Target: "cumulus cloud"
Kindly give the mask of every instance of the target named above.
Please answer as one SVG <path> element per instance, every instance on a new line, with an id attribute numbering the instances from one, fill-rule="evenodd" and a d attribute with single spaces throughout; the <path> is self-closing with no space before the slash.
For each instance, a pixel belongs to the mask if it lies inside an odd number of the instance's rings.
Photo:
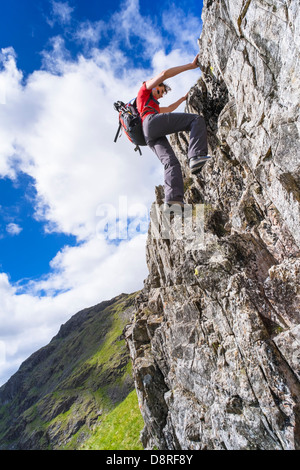
<path id="1" fill-rule="evenodd" d="M 103 33 L 105 33 L 107 29 L 106 25 L 104 21 L 96 21 L 94 22 L 87 20 L 79 24 L 78 28 L 73 35 L 74 39 L 82 43 L 87 47 L 93 46 L 97 44 L 101 38 Z"/>
<path id="2" fill-rule="evenodd" d="M 58 74 L 63 73 L 64 66 L 66 61 L 70 60 L 71 55 L 65 46 L 65 39 L 61 36 L 56 36 L 49 39 L 48 49 L 41 52 L 42 60 L 42 68 L 54 74 Z"/>
<path id="3" fill-rule="evenodd" d="M 61 74 L 57 75 L 50 71 L 36 71 L 23 83 L 22 74 L 18 74 L 15 55 L 6 50 L 3 74 L 9 83 L 5 112 L 0 114 L 1 176 L 14 178 L 17 171 L 23 171 L 34 179 L 36 192 L 35 217 L 45 225 L 45 230 L 71 234 L 77 237 L 78 245 L 61 250 L 51 262 L 51 274 L 37 281 L 31 281 L 20 289 L 10 284 L 7 275 L 2 274 L 1 319 L 0 342 L 6 345 L 6 355 L 7 367 L 3 367 L 3 381 L 14 367 L 31 352 L 49 341 L 62 323 L 78 310 L 123 292 L 132 292 L 142 287 L 142 283 L 147 274 L 145 260 L 145 239 L 137 234 L 117 244 L 98 236 L 97 229 L 101 220 L 99 209 L 108 203 L 115 209 L 117 219 L 122 218 L 122 213 L 128 210 L 128 215 L 134 216 L 134 205 L 138 202 L 147 208 L 154 198 L 154 185 L 160 182 L 161 169 L 158 161 L 145 148 L 142 159 L 136 155 L 130 142 L 123 137 L 116 145 L 113 141 L 117 125 L 117 115 L 112 106 L 114 100 L 118 98 L 130 99 L 139 83 L 128 83 L 115 77 L 109 54 L 98 51 L 94 59 L 79 58 L 76 62 L 60 62 Z M 17 234 L 21 227 L 12 223 L 6 227 L 10 234 Z M 126 199 L 126 207 L 118 202 Z M 119 90 L 117 98 L 114 90 Z"/>
<path id="4" fill-rule="evenodd" d="M 73 38 L 89 46 L 88 52 L 72 61 L 63 36 L 54 36 L 50 42 L 51 46 L 43 55 L 43 68 L 34 72 L 24 80 L 22 72 L 18 69 L 16 53 L 12 48 L 2 49 L 0 56 L 0 88 L 5 91 L 5 102 L 0 109 L 0 177 L 15 178 L 18 170 L 28 174 L 35 182 L 36 197 L 34 201 L 35 218 L 41 222 L 47 232 L 58 232 L 75 236 L 78 245 L 64 247 L 51 262 L 51 273 L 42 278 L 20 286 L 11 284 L 6 273 L 0 273 L 0 295 L 1 299 L 0 320 L 1 328 L 0 337 L 2 356 L 5 348 L 6 361 L 0 372 L 0 384 L 32 352 L 49 341 L 62 323 L 78 310 L 124 292 L 132 292 L 141 288 L 147 273 L 145 258 L 145 235 L 137 230 L 136 218 L 143 221 L 139 228 L 147 232 L 147 214 L 154 197 L 154 186 L 163 182 L 163 167 L 149 148 L 143 148 L 143 157 L 133 151 L 133 146 L 123 135 L 116 145 L 113 141 L 118 124 L 117 114 L 113 107 L 113 101 L 128 101 L 134 98 L 143 81 L 166 68 L 191 61 L 197 47 L 192 51 L 181 48 L 181 41 L 167 54 L 164 48 L 161 33 L 150 19 L 141 16 L 138 0 L 129 0 L 112 16 L 105 33 L 118 20 L 119 40 L 113 33 L 110 43 L 101 49 L 95 46 L 105 30 L 101 22 L 85 22 L 77 25 Z M 132 41 L 133 24 L 135 34 L 144 46 L 139 53 L 151 53 L 152 61 L 148 70 L 131 62 L 118 41 Z M 195 83 L 200 71 L 191 71 L 175 78 L 171 84 L 173 91 L 165 100 L 175 101 Z M 103 210 L 109 206 L 112 210 L 113 217 L 123 235 L 117 242 L 102 235 L 98 232 L 103 225 Z M 72 8 L 66 3 L 53 1 L 53 19 L 67 26 L 72 21 Z M 10 234 L 18 234 L 21 229 L 19 225 L 10 223 Z M 127 226 L 127 216 L 133 223 Z"/>
<path id="5" fill-rule="evenodd" d="M 47 343 L 57 332 L 61 324 L 66 322 L 73 314 L 82 309 L 95 304 L 103 300 L 111 298 L 123 292 L 134 292 L 142 287 L 142 281 L 146 277 L 145 254 L 145 239 L 142 235 L 119 245 L 116 250 L 108 250 L 106 245 L 94 239 L 86 243 L 84 247 L 67 248 L 55 258 L 53 267 L 54 271 L 47 279 L 31 283 L 23 294 L 18 293 L 17 287 L 11 285 L 5 272 L 0 274 L 0 291 L 1 305 L 0 316 L 1 332 L 0 336 L 1 352 L 5 351 L 5 360 L 0 361 L 0 385 L 6 381 L 10 376 L 31 353 Z M 40 295 L 44 289 L 44 295 Z"/>
<path id="6" fill-rule="evenodd" d="M 139 0 L 128 0 L 122 2 L 120 9 L 112 16 L 111 25 L 118 25 L 115 29 L 118 33 L 115 38 L 118 42 L 125 40 L 128 47 L 130 47 L 132 43 L 131 41 L 138 38 L 143 47 L 140 47 L 140 52 L 152 55 L 154 51 L 162 47 L 164 41 L 160 30 L 155 25 L 151 17 L 150 16 L 146 17 L 141 15 Z"/>
<path id="7" fill-rule="evenodd" d="M 18 224 L 14 223 L 9 223 L 6 227 L 6 231 L 11 235 L 19 235 L 21 233 L 22 229 Z"/>
<path id="8" fill-rule="evenodd" d="M 58 24 L 65 25 L 70 24 L 71 20 L 72 12 L 75 10 L 67 3 L 69 2 L 61 2 L 53 0 L 51 2 L 51 18 L 48 18 L 48 22 L 51 27 L 53 27 L 55 23 L 60 23 Z"/>
<path id="9" fill-rule="evenodd" d="M 187 14 L 183 9 L 173 4 L 171 8 L 163 12 L 162 15 L 163 26 L 164 30 L 168 32 L 173 39 L 173 41 L 182 47 L 193 49 L 195 42 L 195 32 L 199 37 L 202 29 L 202 24 L 199 10 L 199 17 L 195 17 L 195 16 L 191 14 Z"/>

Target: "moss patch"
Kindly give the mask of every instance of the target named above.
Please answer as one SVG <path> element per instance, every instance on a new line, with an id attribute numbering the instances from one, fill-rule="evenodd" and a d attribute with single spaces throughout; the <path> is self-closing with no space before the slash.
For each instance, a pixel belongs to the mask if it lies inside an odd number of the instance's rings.
<path id="1" fill-rule="evenodd" d="M 104 417 L 94 433 L 93 436 L 86 440 L 79 450 L 142 450 L 143 448 L 139 438 L 144 423 L 139 409 L 137 397 L 135 390 L 129 394 L 125 400 Z"/>

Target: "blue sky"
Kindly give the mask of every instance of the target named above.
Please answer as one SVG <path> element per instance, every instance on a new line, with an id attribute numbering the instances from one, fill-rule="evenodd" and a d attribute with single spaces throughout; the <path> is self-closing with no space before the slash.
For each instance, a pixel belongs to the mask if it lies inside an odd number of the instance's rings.
<path id="1" fill-rule="evenodd" d="M 0 180 L 1 205 L 0 212 L 0 270 L 6 272 L 9 276 L 11 282 L 16 283 L 20 286 L 26 286 L 28 280 L 37 278 L 48 272 L 50 268 L 49 263 L 59 250 L 65 245 L 76 245 L 76 238 L 71 235 L 66 235 L 63 233 L 58 233 L 46 234 L 44 228 L 44 223 L 35 219 L 34 214 L 34 201 L 36 197 L 36 192 L 34 186 L 34 182 L 31 177 L 23 173 L 19 173 L 15 181 L 8 178 L 4 178 Z"/>
<path id="2" fill-rule="evenodd" d="M 1 47 L 13 47 L 18 55 L 18 66 L 27 74 L 39 69 L 42 64 L 42 51 L 51 47 L 51 39 L 57 35 L 63 34 L 67 48 L 73 58 L 79 53 L 84 51 L 84 45 L 76 36 L 80 25 L 100 22 L 101 33 L 97 42 L 98 47 L 105 46 L 109 43 L 111 36 L 111 25 L 107 31 L 103 31 L 103 25 L 108 26 L 115 14 L 125 9 L 128 2 L 117 0 L 72 0 L 65 2 L 46 0 L 12 0 L 1 5 Z M 145 20 L 145 30 L 147 26 L 147 20 L 150 19 L 160 32 L 166 42 L 163 46 L 167 52 L 174 46 L 175 34 L 168 30 L 165 24 L 165 12 L 171 13 L 173 8 L 181 17 L 194 18 L 199 21 L 203 2 L 194 0 L 183 0 L 174 2 L 167 0 L 156 1 L 150 0 L 138 1 L 140 14 Z M 149 64 L 152 56 L 147 56 L 138 53 L 143 51 L 139 44 L 139 32 L 134 38 L 134 26 L 131 31 L 130 46 L 131 51 L 128 51 L 128 43 L 124 42 L 122 48 L 133 60 L 138 57 Z M 115 18 L 114 29 L 118 35 L 118 28 L 122 27 Z M 135 6 L 130 15 L 134 18 Z"/>
<path id="3" fill-rule="evenodd" d="M 147 230 L 149 208 L 154 199 L 154 186 L 162 183 L 162 167 L 152 152 L 146 147 L 139 158 L 124 136 L 114 145 L 113 140 L 117 127 L 117 116 L 112 107 L 114 100 L 128 101 L 135 96 L 142 81 L 166 68 L 192 61 L 198 50 L 197 40 L 200 35 L 202 1 L 189 1 L 89 0 L 71 0 L 64 2 L 49 0 L 12 0 L 1 5 L 0 25 L 0 386 L 15 371 L 26 357 L 51 339 L 61 324 L 77 311 L 123 292 L 132 292 L 141 288 L 147 273 L 145 258 L 145 234 Z M 186 72 L 172 80 L 172 92 L 165 100 L 174 101 L 187 92 L 200 75 L 200 70 Z M 124 235 L 120 240 L 108 239 L 98 230 L 109 227 Z"/>

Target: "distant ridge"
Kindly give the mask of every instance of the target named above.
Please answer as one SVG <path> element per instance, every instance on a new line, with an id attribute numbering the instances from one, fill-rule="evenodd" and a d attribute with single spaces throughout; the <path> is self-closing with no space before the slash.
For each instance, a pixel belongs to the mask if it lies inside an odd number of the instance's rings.
<path id="1" fill-rule="evenodd" d="M 134 391 L 134 384 L 131 375 L 131 366 L 128 353 L 122 333 L 134 310 L 134 302 L 135 294 L 122 294 L 110 300 L 102 302 L 93 307 L 84 309 L 76 314 L 60 328 L 58 333 L 49 344 L 31 355 L 5 385 L 0 388 L 0 449 L 34 450 L 59 449 L 77 449 L 97 430 L 99 435 L 99 424 L 105 415 L 126 399 L 130 392 Z"/>

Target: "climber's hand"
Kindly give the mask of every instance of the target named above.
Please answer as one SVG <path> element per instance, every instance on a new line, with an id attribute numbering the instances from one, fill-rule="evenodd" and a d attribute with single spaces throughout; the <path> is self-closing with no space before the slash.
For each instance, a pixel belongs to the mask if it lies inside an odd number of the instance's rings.
<path id="1" fill-rule="evenodd" d="M 199 67 L 198 62 L 198 53 L 195 58 L 191 64 L 191 69 L 195 69 Z"/>

